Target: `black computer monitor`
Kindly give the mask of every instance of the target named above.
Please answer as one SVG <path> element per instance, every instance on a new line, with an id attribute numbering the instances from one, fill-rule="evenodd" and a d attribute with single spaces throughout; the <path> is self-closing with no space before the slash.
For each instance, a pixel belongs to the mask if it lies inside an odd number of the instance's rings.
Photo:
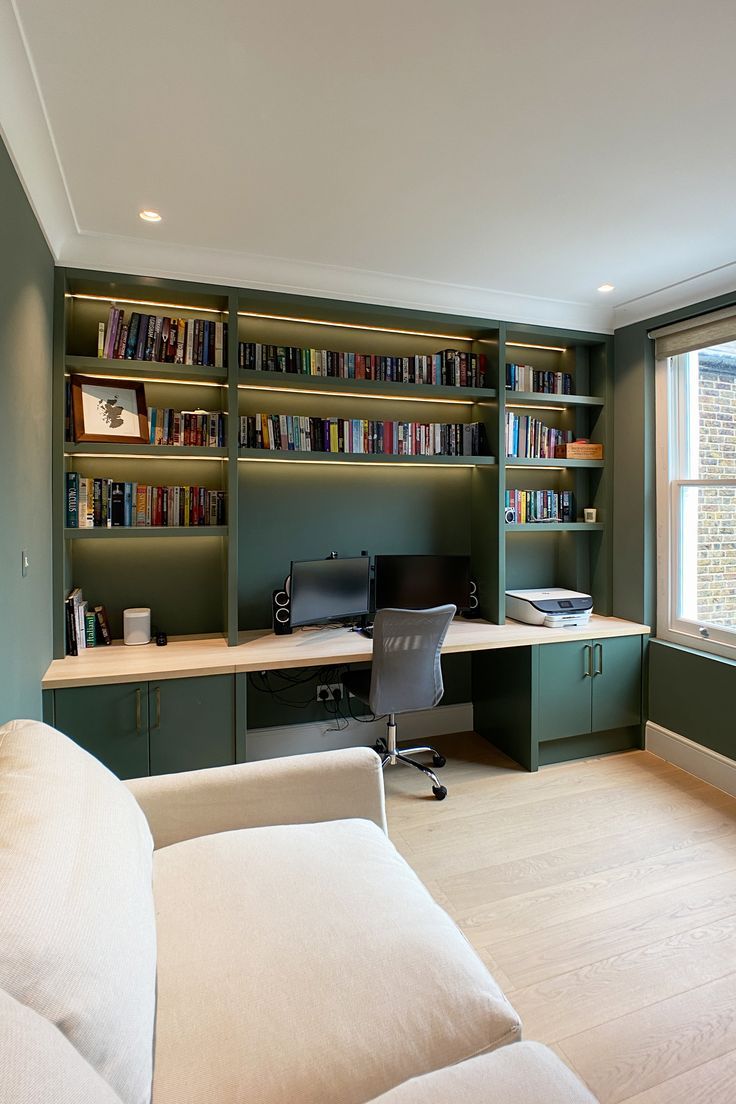
<path id="1" fill-rule="evenodd" d="M 290 588 L 291 612 L 291 626 L 296 627 L 350 619 L 368 614 L 370 607 L 370 558 L 366 556 L 306 561 L 293 561 L 291 565 Z"/>
<path id="2" fill-rule="evenodd" d="M 375 609 L 390 608 L 420 609 L 453 603 L 460 611 L 469 608 L 471 591 L 470 557 L 461 555 L 380 555 L 375 557 Z"/>

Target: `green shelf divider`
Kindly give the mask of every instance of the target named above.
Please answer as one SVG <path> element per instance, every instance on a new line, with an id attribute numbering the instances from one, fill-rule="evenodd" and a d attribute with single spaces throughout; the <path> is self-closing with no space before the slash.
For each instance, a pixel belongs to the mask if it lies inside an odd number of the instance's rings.
<path id="1" fill-rule="evenodd" d="M 506 456 L 506 468 L 581 468 L 600 469 L 605 467 L 605 460 L 591 460 L 556 458 L 532 458 L 512 457 Z"/>
<path id="2" fill-rule="evenodd" d="M 96 457 L 109 456 L 130 458 L 181 459 L 198 459 L 202 460 L 219 459 L 227 459 L 228 451 L 226 447 L 157 445 L 105 442 L 88 442 L 70 443 L 66 442 L 65 447 L 65 455 L 69 457 Z"/>
<path id="3" fill-rule="evenodd" d="M 105 540 L 153 538 L 183 538 L 228 537 L 228 526 L 202 526 L 168 527 L 159 526 L 135 527 L 118 526 L 109 528 L 103 527 L 81 529 L 69 528 L 64 529 L 64 537 L 68 540 L 76 540 L 101 539 Z"/>
<path id="4" fill-rule="evenodd" d="M 138 378 L 159 379 L 165 382 L 173 382 L 225 385 L 227 381 L 227 368 L 123 359 L 110 359 L 85 356 L 67 355 L 64 361 L 67 371 L 83 374 Z"/>
<path id="5" fill-rule="evenodd" d="M 522 392 L 506 390 L 506 406 L 510 408 L 521 406 L 538 405 L 542 407 L 555 407 L 564 408 L 572 406 L 603 407 L 605 403 L 604 399 L 596 396 L 572 394 L 568 395 L 563 395 L 533 392 Z"/>
<path id="6" fill-rule="evenodd" d="M 505 530 L 510 533 L 521 532 L 551 533 L 564 532 L 602 532 L 605 526 L 601 523 L 573 522 L 543 522 L 541 523 L 509 523 L 505 525 Z"/>
<path id="7" fill-rule="evenodd" d="M 443 456 L 376 454 L 314 452 L 291 450 L 271 450 L 252 448 L 239 448 L 239 460 L 245 460 L 267 462 L 310 462 L 354 464 L 419 464 L 427 466 L 463 466 L 470 467 L 495 465 L 496 461 L 493 456 Z"/>
<path id="8" fill-rule="evenodd" d="M 490 388 L 477 388 L 378 380 L 370 380 L 241 369 L 239 373 L 239 388 L 244 389 L 286 390 L 292 392 L 322 393 L 379 399 L 404 398 L 419 401 L 446 401 L 474 405 L 481 402 L 491 402 L 497 398 L 497 390 Z"/>

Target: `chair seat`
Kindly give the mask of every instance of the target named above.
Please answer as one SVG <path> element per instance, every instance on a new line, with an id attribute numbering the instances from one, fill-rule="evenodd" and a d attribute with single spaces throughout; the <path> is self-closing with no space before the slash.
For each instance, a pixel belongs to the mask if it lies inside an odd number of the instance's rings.
<path id="1" fill-rule="evenodd" d="M 210 1104 L 214 1102 L 269 1104 L 361 1104 L 407 1079 L 518 1039 L 519 1019 L 472 948 L 376 825 L 360 819 L 318 824 L 256 828 L 197 838 L 161 849 L 154 855 L 154 893 L 157 913 L 158 985 L 153 1104 Z"/>

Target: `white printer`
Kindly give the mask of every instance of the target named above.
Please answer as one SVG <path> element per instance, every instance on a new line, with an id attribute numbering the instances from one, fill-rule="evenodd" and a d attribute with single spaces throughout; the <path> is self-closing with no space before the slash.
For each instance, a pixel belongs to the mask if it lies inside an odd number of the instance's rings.
<path id="1" fill-rule="evenodd" d="M 513 590 L 506 591 L 506 613 L 508 617 L 528 624 L 552 627 L 584 627 L 590 619 L 593 607 L 592 596 L 582 593 L 560 588 Z"/>

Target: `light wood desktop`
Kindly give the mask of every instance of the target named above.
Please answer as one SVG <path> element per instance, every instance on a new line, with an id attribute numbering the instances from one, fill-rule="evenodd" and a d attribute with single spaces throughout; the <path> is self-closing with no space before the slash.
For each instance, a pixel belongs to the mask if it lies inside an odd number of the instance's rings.
<path id="1" fill-rule="evenodd" d="M 340 664 L 370 662 L 373 642 L 358 632 L 341 627 L 327 626 L 296 630 L 290 635 L 277 636 L 267 629 L 240 633 L 238 646 L 229 647 L 222 636 L 172 638 L 166 646 L 125 646 L 121 641 L 87 650 L 80 656 L 53 660 L 42 681 L 43 690 L 149 680 L 157 680 Z M 580 629 L 555 629 L 533 626 L 511 621 L 501 626 L 481 620 L 456 619 L 450 627 L 442 651 L 446 654 L 503 649 L 576 640 L 585 640 L 649 634 L 649 626 L 616 618 L 592 615 L 589 624 Z"/>

